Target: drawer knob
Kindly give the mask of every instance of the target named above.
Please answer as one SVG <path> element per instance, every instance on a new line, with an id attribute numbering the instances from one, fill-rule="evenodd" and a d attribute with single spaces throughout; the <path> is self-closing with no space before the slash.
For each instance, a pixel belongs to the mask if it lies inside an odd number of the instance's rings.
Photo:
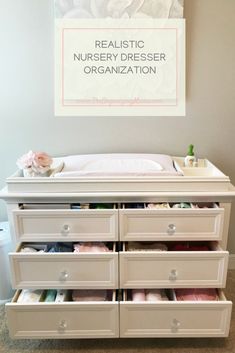
<path id="1" fill-rule="evenodd" d="M 61 330 L 65 330 L 67 327 L 67 322 L 65 320 L 61 320 L 59 323 L 59 329 Z"/>
<path id="2" fill-rule="evenodd" d="M 167 233 L 170 235 L 171 235 L 175 234 L 176 230 L 176 226 L 173 224 L 169 224 L 167 229 Z"/>
<path id="3" fill-rule="evenodd" d="M 65 281 L 69 276 L 68 272 L 65 270 L 61 272 L 60 275 L 60 279 L 61 281 Z"/>
<path id="4" fill-rule="evenodd" d="M 178 321 L 178 320 L 174 318 L 172 321 L 171 326 L 172 332 L 177 332 L 180 327 L 180 321 Z"/>
<path id="5" fill-rule="evenodd" d="M 169 276 L 169 280 L 174 281 L 177 279 L 178 274 L 176 269 L 172 269 L 170 272 Z"/>
<path id="6" fill-rule="evenodd" d="M 67 224 L 63 225 L 63 226 L 61 231 L 62 235 L 67 236 L 69 234 L 70 230 L 70 226 Z"/>

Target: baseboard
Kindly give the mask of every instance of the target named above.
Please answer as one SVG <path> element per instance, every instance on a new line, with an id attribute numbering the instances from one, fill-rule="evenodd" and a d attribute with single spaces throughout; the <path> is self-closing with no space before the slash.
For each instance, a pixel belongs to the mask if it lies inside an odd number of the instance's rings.
<path id="1" fill-rule="evenodd" d="M 230 270 L 234 270 L 235 268 L 235 254 L 230 254 L 229 257 L 229 266 L 228 266 Z"/>

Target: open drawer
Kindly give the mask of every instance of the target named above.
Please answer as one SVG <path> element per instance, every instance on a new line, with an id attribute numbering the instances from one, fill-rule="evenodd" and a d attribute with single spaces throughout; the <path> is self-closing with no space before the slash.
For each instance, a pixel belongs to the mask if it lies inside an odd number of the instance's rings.
<path id="1" fill-rule="evenodd" d="M 225 287 L 229 253 L 227 251 L 223 251 L 217 243 L 213 242 L 210 245 L 211 251 L 128 251 L 127 243 L 123 243 L 123 251 L 119 252 L 120 264 L 120 288 L 159 288 L 194 287 Z"/>
<path id="2" fill-rule="evenodd" d="M 115 291 L 112 292 L 110 301 L 98 302 L 74 302 L 48 303 L 42 302 L 25 304 L 17 303 L 17 299 L 20 293 L 18 290 L 11 303 L 6 304 L 6 310 L 9 330 L 11 338 L 39 338 L 43 339 L 48 338 L 111 338 L 119 336 L 119 318 L 118 303 L 115 297 Z"/>
<path id="3" fill-rule="evenodd" d="M 24 210 L 14 210 L 13 213 L 14 226 L 16 234 L 16 239 L 18 242 L 27 241 L 79 241 L 113 241 L 118 240 L 118 210 L 116 209 L 109 210 L 99 209 L 95 210 L 91 209 L 82 209 L 78 210 L 74 209 L 53 210 L 49 209 L 45 210 L 37 209 L 30 210 L 28 209 Z"/>
<path id="4" fill-rule="evenodd" d="M 89 288 L 105 289 L 118 287 L 118 256 L 115 243 L 111 243 L 109 248 L 113 250 L 109 252 L 91 253 L 76 253 L 72 252 L 58 253 L 24 253 L 19 251 L 24 244 L 20 244 L 15 252 L 9 254 L 10 264 L 12 276 L 12 286 L 17 289 L 52 288 Z"/>
<path id="5" fill-rule="evenodd" d="M 232 302 L 227 301 L 222 291 L 219 291 L 219 301 L 179 301 L 145 302 L 135 302 L 128 300 L 127 293 L 128 292 L 124 291 L 124 299 L 120 304 L 120 337 L 210 337 L 214 336 L 219 337 L 224 337 L 228 336 L 231 316 Z"/>
<path id="6" fill-rule="evenodd" d="M 224 213 L 224 209 L 214 204 L 214 208 L 193 208 L 183 209 L 176 208 L 154 209 L 120 209 L 120 240 L 125 241 L 133 241 L 140 240 L 144 241 L 159 240 L 221 240 L 222 238 Z"/>

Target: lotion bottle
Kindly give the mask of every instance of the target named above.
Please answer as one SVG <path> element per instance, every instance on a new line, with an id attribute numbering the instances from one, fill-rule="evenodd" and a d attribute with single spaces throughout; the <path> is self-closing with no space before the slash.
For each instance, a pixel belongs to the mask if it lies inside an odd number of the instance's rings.
<path id="1" fill-rule="evenodd" d="M 194 150 L 194 145 L 190 144 L 188 148 L 188 152 L 186 158 L 185 156 L 184 163 L 185 167 L 193 167 L 195 162 L 195 158 L 193 148 Z"/>

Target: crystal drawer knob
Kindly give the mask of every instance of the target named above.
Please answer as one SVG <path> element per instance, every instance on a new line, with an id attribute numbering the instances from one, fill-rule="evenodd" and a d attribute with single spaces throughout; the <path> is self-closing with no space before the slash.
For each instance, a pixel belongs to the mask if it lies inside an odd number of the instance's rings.
<path id="1" fill-rule="evenodd" d="M 67 322 L 65 320 L 61 320 L 59 323 L 59 329 L 61 330 L 65 330 L 67 327 Z"/>
<path id="2" fill-rule="evenodd" d="M 178 321 L 178 320 L 174 318 L 172 321 L 171 326 L 172 333 L 173 332 L 177 332 L 180 327 L 180 321 Z"/>
<path id="3" fill-rule="evenodd" d="M 61 272 L 60 275 L 60 279 L 61 281 L 65 281 L 69 276 L 68 272 L 65 270 Z"/>
<path id="4" fill-rule="evenodd" d="M 169 224 L 167 229 L 167 233 L 170 235 L 171 235 L 175 234 L 176 230 L 176 226 L 173 224 Z"/>
<path id="5" fill-rule="evenodd" d="M 169 280 L 174 281 L 177 279 L 178 274 L 176 269 L 172 269 L 170 272 L 169 276 Z"/>
<path id="6" fill-rule="evenodd" d="M 62 235 L 64 235 L 65 236 L 69 234 L 70 230 L 70 226 L 66 224 L 64 225 L 63 226 L 61 231 Z"/>

